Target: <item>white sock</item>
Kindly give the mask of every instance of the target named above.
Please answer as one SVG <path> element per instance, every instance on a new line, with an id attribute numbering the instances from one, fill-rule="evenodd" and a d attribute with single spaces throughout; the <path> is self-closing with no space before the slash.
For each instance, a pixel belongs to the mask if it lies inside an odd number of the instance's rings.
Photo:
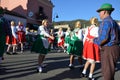
<path id="1" fill-rule="evenodd" d="M 40 66 L 38 66 L 38 69 L 42 67 Z"/>
<path id="2" fill-rule="evenodd" d="M 92 78 L 93 74 L 90 73 L 89 76 L 89 78 Z"/>
<path id="3" fill-rule="evenodd" d="M 69 66 L 72 66 L 74 64 L 69 64 Z"/>
<path id="4" fill-rule="evenodd" d="M 86 74 L 86 70 L 85 69 L 81 72 L 84 74 Z"/>

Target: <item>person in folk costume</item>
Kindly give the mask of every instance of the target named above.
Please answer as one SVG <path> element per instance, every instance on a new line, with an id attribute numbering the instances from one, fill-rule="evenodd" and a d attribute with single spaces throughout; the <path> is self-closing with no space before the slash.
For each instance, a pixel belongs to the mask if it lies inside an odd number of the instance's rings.
<path id="1" fill-rule="evenodd" d="M 50 35 L 48 29 L 47 30 L 48 25 L 48 21 L 49 20 L 45 19 L 42 21 L 42 25 L 40 27 L 39 25 L 38 32 L 38 37 L 34 43 L 33 44 L 32 49 L 31 47 L 31 52 L 34 52 L 39 53 L 38 60 L 38 67 L 37 71 L 40 72 L 42 72 L 43 71 L 42 66 L 43 60 L 44 62 L 45 57 L 47 54 L 48 53 L 50 44 L 49 43 L 48 38 L 52 38 L 50 39 L 54 40 L 54 37 Z"/>
<path id="2" fill-rule="evenodd" d="M 26 33 L 26 28 L 24 27 L 22 22 L 20 20 L 18 23 L 18 26 L 16 26 L 17 30 L 18 38 L 18 42 L 20 43 L 21 53 L 23 53 L 24 48 L 23 50 L 24 46 L 25 41 L 26 43 L 25 31 Z"/>
<path id="3" fill-rule="evenodd" d="M 53 36 L 54 36 L 53 48 L 56 50 L 58 50 L 58 36 L 57 33 L 59 32 L 54 32 Z M 59 52 L 60 51 L 58 51 L 58 52 Z"/>
<path id="4" fill-rule="evenodd" d="M 60 27 L 57 33 L 58 37 L 58 44 L 57 42 L 58 47 L 63 49 L 65 53 L 65 51 L 66 51 L 64 47 L 64 33 L 62 27 Z M 60 52 L 60 50 L 57 51 Z"/>
<path id="5" fill-rule="evenodd" d="M 50 44 L 51 49 L 53 49 L 53 46 L 54 40 L 50 38 L 48 38 L 48 40 Z M 50 35 L 54 37 L 53 29 L 50 29 Z"/>
<path id="6" fill-rule="evenodd" d="M 11 25 L 12 35 L 12 42 L 10 42 L 10 39 L 8 35 L 6 38 L 6 44 L 8 45 L 6 54 L 10 54 L 9 55 L 11 54 L 10 52 L 10 48 L 13 47 L 13 51 L 12 54 L 16 54 L 17 54 L 16 51 L 17 43 L 18 39 L 17 30 L 15 24 L 15 22 L 13 21 L 11 21 Z"/>
<path id="7" fill-rule="evenodd" d="M 33 30 L 30 30 L 29 27 L 26 27 L 26 34 L 25 32 L 26 39 L 25 48 L 30 49 L 34 41 L 35 32 L 34 34 Z"/>
<path id="8" fill-rule="evenodd" d="M 81 24 L 80 21 L 78 21 L 75 23 L 75 27 L 71 34 L 71 39 L 69 43 L 68 50 L 67 48 L 67 52 L 70 56 L 70 59 L 69 68 L 72 69 L 74 68 L 74 64 L 73 66 L 74 63 L 74 59 L 76 55 L 78 58 L 78 62 L 80 63 L 80 67 L 82 67 L 83 66 L 82 61 L 82 56 L 81 58 L 83 47 L 82 34 Z"/>
<path id="9" fill-rule="evenodd" d="M 69 29 L 68 27 L 65 33 L 65 41 L 64 46 L 66 47 L 66 51 L 69 45 L 71 32 L 70 26 Z"/>
<path id="10" fill-rule="evenodd" d="M 25 46 L 28 50 L 30 47 L 30 42 L 32 42 L 30 39 L 31 32 L 30 31 L 29 27 L 26 27 L 26 34 L 25 32 L 26 42 Z"/>
<path id="11" fill-rule="evenodd" d="M 12 37 L 10 26 L 8 21 L 3 17 L 4 13 L 4 9 L 0 6 L 0 64 L 1 62 L 4 58 L 3 58 L 5 50 L 6 44 L 6 36 L 10 36 L 10 42 L 11 40 L 11 35 Z"/>
<path id="12" fill-rule="evenodd" d="M 96 37 L 98 37 L 98 19 L 96 17 L 92 17 L 90 20 L 91 26 L 86 29 L 85 31 L 84 40 L 83 38 L 84 43 L 83 41 L 84 45 L 83 50 L 83 59 L 85 59 L 86 60 L 83 71 L 82 72 L 81 77 L 87 77 L 86 72 L 90 64 L 91 64 L 90 68 L 89 77 L 88 75 L 89 80 L 94 80 L 93 75 L 94 70 L 95 68 L 95 64 L 96 62 L 100 62 L 99 48 L 97 44 L 93 44 L 95 43 L 91 42 L 91 38 L 92 39 Z"/>

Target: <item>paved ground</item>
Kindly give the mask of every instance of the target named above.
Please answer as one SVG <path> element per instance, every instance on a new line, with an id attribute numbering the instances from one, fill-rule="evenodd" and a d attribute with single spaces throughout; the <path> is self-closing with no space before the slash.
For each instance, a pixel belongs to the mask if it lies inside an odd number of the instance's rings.
<path id="1" fill-rule="evenodd" d="M 4 59 L 1 65 L 0 63 L 0 80 L 88 80 L 84 78 L 80 78 L 80 74 L 82 69 L 79 68 L 79 65 L 77 61 L 77 58 L 75 58 L 75 69 L 71 70 L 68 68 L 69 60 L 69 56 L 65 53 L 56 53 L 54 52 L 50 53 L 47 55 L 45 60 L 44 63 L 46 66 L 43 73 L 38 73 L 36 72 L 37 64 L 37 58 L 38 54 L 34 53 L 30 53 L 29 51 L 25 51 L 23 54 L 13 55 L 6 55 L 5 53 L 5 61 Z M 95 70 L 94 77 L 96 77 L 96 80 L 102 80 L 102 78 L 100 70 L 100 64 L 97 64 L 97 66 Z M 117 65 L 118 68 L 116 70 L 115 80 L 120 80 L 120 60 Z"/>

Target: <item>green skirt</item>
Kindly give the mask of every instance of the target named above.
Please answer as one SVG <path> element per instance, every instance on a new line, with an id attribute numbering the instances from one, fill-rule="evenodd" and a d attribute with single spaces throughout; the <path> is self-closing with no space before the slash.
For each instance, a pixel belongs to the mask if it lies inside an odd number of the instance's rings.
<path id="1" fill-rule="evenodd" d="M 50 48 L 47 49 L 44 47 L 41 37 L 38 37 L 34 43 L 33 44 L 31 50 L 31 52 L 34 52 L 45 55 L 48 53 L 49 49 Z"/>
<path id="2" fill-rule="evenodd" d="M 65 43 L 69 43 L 70 41 L 70 36 L 66 36 L 68 37 L 65 37 Z"/>
<path id="3" fill-rule="evenodd" d="M 82 56 L 83 46 L 83 42 L 79 40 L 71 40 L 70 42 L 67 50 L 68 54 L 70 54 L 78 56 Z"/>
<path id="4" fill-rule="evenodd" d="M 0 37 L 0 57 L 4 57 L 3 56 L 5 49 L 5 43 L 6 39 L 5 41 L 6 37 L 4 35 Z"/>

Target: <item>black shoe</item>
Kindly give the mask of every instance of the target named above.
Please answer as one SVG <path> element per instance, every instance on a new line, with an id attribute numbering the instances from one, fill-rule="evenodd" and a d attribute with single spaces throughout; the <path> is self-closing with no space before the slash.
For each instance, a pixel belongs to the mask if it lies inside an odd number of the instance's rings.
<path id="1" fill-rule="evenodd" d="M 19 54 L 15 52 L 11 54 L 15 55 L 17 54 Z"/>
<path id="2" fill-rule="evenodd" d="M 71 66 L 69 65 L 70 70 L 71 69 L 72 69 L 76 68 L 72 65 Z"/>
<path id="3" fill-rule="evenodd" d="M 2 57 L 2 60 L 4 60 L 4 57 Z"/>
<path id="4" fill-rule="evenodd" d="M 92 78 L 88 78 L 88 80 L 95 80 L 93 77 Z"/>
<path id="5" fill-rule="evenodd" d="M 81 73 L 80 77 L 82 78 L 83 77 L 87 77 L 87 75 L 82 73 Z"/>
<path id="6" fill-rule="evenodd" d="M 13 55 L 9 52 L 6 52 L 6 54 L 11 55 Z"/>

